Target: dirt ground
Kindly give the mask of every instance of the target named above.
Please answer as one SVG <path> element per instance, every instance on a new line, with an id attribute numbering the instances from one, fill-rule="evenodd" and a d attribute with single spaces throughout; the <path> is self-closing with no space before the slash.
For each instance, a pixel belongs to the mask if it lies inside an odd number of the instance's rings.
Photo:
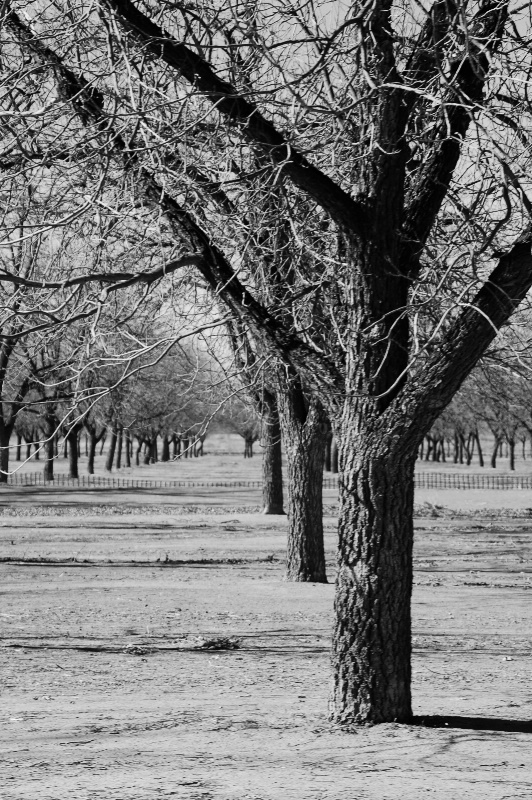
<path id="1" fill-rule="evenodd" d="M 0 800 L 149 800 L 167 797 L 209 800 L 356 800 L 530 798 L 532 791 L 532 693 L 529 682 L 532 663 L 532 518 L 527 518 L 532 501 L 525 492 L 418 494 L 415 559 L 413 693 L 418 725 L 386 724 L 346 733 L 327 724 L 333 585 L 289 584 L 282 579 L 287 519 L 246 512 L 260 503 L 258 493 L 193 496 L 175 493 L 2 490 L 0 496 L 1 603 L 0 678 L 2 682 Z M 335 518 L 325 517 L 329 576 L 334 577 Z"/>

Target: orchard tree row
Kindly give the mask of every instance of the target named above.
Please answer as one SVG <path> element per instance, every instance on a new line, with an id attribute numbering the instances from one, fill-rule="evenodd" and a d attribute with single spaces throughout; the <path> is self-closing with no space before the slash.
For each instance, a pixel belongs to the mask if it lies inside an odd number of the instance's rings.
<path id="1" fill-rule="evenodd" d="M 519 452 L 523 461 L 532 456 L 532 383 L 528 370 L 523 371 L 519 364 L 513 369 L 508 369 L 508 359 L 504 366 L 488 360 L 478 368 L 435 423 L 421 444 L 419 454 L 421 459 L 434 462 L 451 462 L 469 465 L 475 460 L 481 468 L 488 464 L 494 469 L 500 456 L 508 457 L 508 468 L 515 471 L 516 459 Z"/>
<path id="2" fill-rule="evenodd" d="M 69 476 L 76 479 L 79 474 L 78 462 L 84 438 L 88 474 L 94 474 L 95 458 L 99 446 L 101 455 L 106 444 L 105 470 L 142 464 L 201 454 L 205 430 L 213 407 L 212 399 L 207 397 L 211 386 L 207 359 L 182 350 L 164 355 L 156 364 L 139 364 L 133 374 L 124 376 L 116 367 L 104 367 L 84 373 L 84 379 L 90 378 L 90 389 L 74 391 L 69 383 L 58 380 L 53 388 L 48 382 L 29 379 L 26 395 L 21 394 L 18 407 L 12 408 L 8 423 L 4 420 L 6 435 L 12 430 L 17 440 L 2 448 L 2 471 L 0 480 L 6 481 L 9 473 L 9 452 L 14 453 L 18 462 L 22 460 L 22 441 L 26 445 L 24 458 L 44 459 L 45 480 L 53 480 L 54 462 L 61 446 L 63 455 L 69 459 Z"/>
<path id="3" fill-rule="evenodd" d="M 0 176 L 2 284 L 0 378 L 5 421 L 8 426 L 30 390 L 42 393 L 37 402 L 66 399 L 65 419 L 73 423 L 80 407 L 109 395 L 109 386 L 91 384 L 91 370 L 102 364 L 130 375 L 148 358 L 193 336 L 223 341 L 213 349 L 223 369 L 238 375 L 266 437 L 265 483 L 270 489 L 267 510 L 279 511 L 278 446 L 282 434 L 287 457 L 288 577 L 293 580 L 326 581 L 320 485 L 328 423 L 338 445 L 339 506 L 331 719 L 342 725 L 411 720 L 411 614 L 414 468 L 420 444 L 530 291 L 532 281 L 530 171 L 531 7 L 506 0 L 435 0 L 424 5 L 404 0 L 335 3 L 245 0 L 184 3 L 126 0 L 4 0 L 1 7 L 2 67 Z"/>

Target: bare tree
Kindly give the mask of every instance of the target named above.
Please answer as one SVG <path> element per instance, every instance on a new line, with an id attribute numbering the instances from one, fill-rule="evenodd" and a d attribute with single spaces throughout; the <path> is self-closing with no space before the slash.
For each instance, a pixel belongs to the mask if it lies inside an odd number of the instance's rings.
<path id="1" fill-rule="evenodd" d="M 530 202 L 527 196 L 530 54 L 528 5 L 511 8 L 506 0 L 436 2 L 428 8 L 390 0 L 325 10 L 325 4 L 251 3 L 238 8 L 206 2 L 196 6 L 100 0 L 98 14 L 81 15 L 64 1 L 48 11 L 47 25 L 62 28 L 64 8 L 76 17 L 83 47 L 72 48 L 71 23 L 54 52 L 39 39 L 40 19 L 25 26 L 4 3 L 15 34 L 29 53 L 39 51 L 61 91 L 107 159 L 129 176 L 136 201 L 160 211 L 179 256 L 194 264 L 221 303 L 252 332 L 261 352 L 277 359 L 326 410 L 338 442 L 340 478 L 339 542 L 333 653 L 334 685 L 330 716 L 343 724 L 411 719 L 410 661 L 414 464 L 420 442 L 530 288 L 532 281 Z M 270 209 L 267 198 L 279 198 L 277 212 L 299 257 L 275 261 L 277 274 L 257 273 L 242 259 L 255 222 L 241 212 L 252 207 L 255 194 L 258 209 Z M 246 74 L 246 85 L 234 71 L 235 53 L 243 59 L 262 57 Z M 69 62 L 73 53 L 92 78 L 77 76 Z M 125 111 L 117 128 L 116 108 Z"/>

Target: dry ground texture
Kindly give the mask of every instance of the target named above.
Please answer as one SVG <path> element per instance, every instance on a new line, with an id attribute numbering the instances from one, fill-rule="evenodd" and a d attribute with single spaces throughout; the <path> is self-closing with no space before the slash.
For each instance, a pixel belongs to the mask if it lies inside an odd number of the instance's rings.
<path id="1" fill-rule="evenodd" d="M 416 536 L 413 685 L 415 712 L 426 724 L 375 726 L 348 733 L 330 726 L 326 719 L 333 585 L 289 584 L 283 580 L 286 520 L 245 511 L 260 504 L 258 493 L 246 492 L 188 496 L 180 493 L 0 490 L 1 630 L 2 731 L 1 800 L 149 800 L 168 797 L 209 800 L 355 800 L 529 798 L 532 793 L 532 696 L 530 686 L 532 627 L 529 609 L 532 596 L 532 499 L 526 492 L 442 493 L 437 497 L 420 492 Z M 326 517 L 329 575 L 334 573 L 335 522 L 332 515 Z M 238 465 L 226 456 L 225 470 L 238 472 Z M 208 456 L 202 467 L 205 476 L 210 471 Z"/>

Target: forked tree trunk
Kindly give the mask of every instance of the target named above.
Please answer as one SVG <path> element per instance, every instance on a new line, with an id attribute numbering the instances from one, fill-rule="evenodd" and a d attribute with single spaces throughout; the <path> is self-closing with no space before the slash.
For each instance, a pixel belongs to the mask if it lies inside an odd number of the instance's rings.
<path id="1" fill-rule="evenodd" d="M 262 465 L 263 487 L 263 514 L 278 515 L 284 515 L 283 498 L 282 454 L 281 443 L 281 430 L 276 397 L 270 392 L 264 389 L 262 401 L 263 448 Z"/>
<path id="2" fill-rule="evenodd" d="M 335 722 L 351 724 L 388 721 L 408 721 L 411 717 L 411 613 L 414 473 L 415 455 L 392 458 L 386 451 L 390 444 L 384 440 L 368 448 L 345 426 L 340 448 L 340 502 L 338 568 L 335 607 L 336 622 L 333 640 L 333 663 L 334 683 L 330 706 L 331 717 Z"/>
<path id="3" fill-rule="evenodd" d="M 324 551 L 322 494 L 323 488 L 323 466 L 326 432 L 326 418 L 319 400 L 311 399 L 307 410 L 301 391 L 279 391 L 278 398 L 288 476 L 288 519 L 289 523 L 287 547 L 287 579 L 296 582 L 327 582 Z"/>

